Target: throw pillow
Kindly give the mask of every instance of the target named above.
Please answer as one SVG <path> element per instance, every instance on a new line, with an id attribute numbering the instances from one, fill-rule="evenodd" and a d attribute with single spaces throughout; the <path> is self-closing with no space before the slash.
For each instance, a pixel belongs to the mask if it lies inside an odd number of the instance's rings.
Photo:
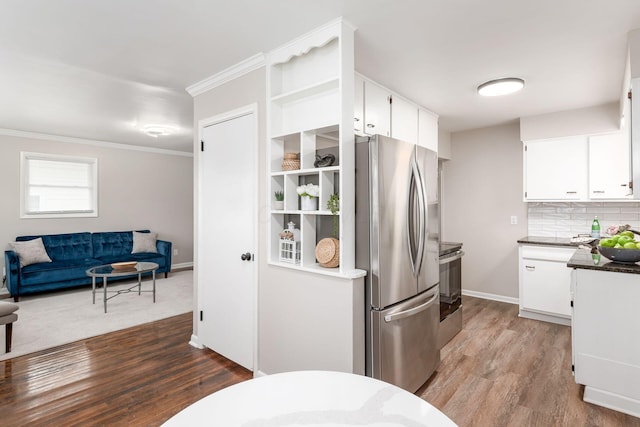
<path id="1" fill-rule="evenodd" d="M 157 233 L 144 233 L 133 231 L 133 243 L 132 254 L 139 253 L 157 253 L 156 240 L 157 242 Z"/>
<path id="2" fill-rule="evenodd" d="M 31 264 L 46 262 L 52 262 L 46 251 L 42 238 L 39 238 L 30 240 L 10 243 L 10 247 L 15 251 L 19 258 L 21 268 Z"/>

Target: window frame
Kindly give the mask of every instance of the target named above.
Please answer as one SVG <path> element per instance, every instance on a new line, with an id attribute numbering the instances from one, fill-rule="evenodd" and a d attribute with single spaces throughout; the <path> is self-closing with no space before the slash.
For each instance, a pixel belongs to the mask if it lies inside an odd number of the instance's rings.
<path id="1" fill-rule="evenodd" d="M 20 219 L 50 218 L 75 218 L 98 217 L 98 159 L 91 157 L 85 157 L 44 153 L 26 152 L 20 152 Z M 28 164 L 29 160 L 42 160 L 56 162 L 71 162 L 87 164 L 91 166 L 91 209 L 88 211 L 69 211 L 27 212 L 27 204 L 28 190 L 30 186 L 28 174 Z"/>

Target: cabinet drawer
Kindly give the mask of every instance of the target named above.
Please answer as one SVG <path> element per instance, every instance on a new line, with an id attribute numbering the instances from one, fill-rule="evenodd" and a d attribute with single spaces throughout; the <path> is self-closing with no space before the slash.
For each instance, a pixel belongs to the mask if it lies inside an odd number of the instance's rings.
<path id="1" fill-rule="evenodd" d="M 551 261 L 564 262 L 564 263 L 568 262 L 571 257 L 574 253 L 576 249 L 571 247 L 560 247 L 554 248 L 542 246 L 522 246 L 520 249 L 521 258 L 526 259 L 534 259 Z"/>

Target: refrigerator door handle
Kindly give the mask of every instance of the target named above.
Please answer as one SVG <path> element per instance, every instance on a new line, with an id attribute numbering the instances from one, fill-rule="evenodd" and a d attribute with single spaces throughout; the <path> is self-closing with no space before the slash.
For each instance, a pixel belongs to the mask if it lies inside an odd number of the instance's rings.
<path id="1" fill-rule="evenodd" d="M 416 184 L 416 190 L 418 197 L 419 235 L 419 239 L 414 271 L 416 278 L 419 274 L 422 266 L 424 252 L 425 240 L 427 208 L 425 198 L 425 190 L 421 172 L 418 166 L 417 161 L 414 156 L 412 168 L 414 169 L 414 173 Z"/>
<path id="2" fill-rule="evenodd" d="M 431 306 L 434 301 L 439 297 L 439 288 L 436 286 L 431 292 L 433 293 L 430 299 L 424 303 L 420 305 L 407 310 L 387 315 L 384 318 L 385 322 L 388 323 L 398 320 L 406 318 L 412 316 L 425 310 Z"/>
<path id="3" fill-rule="evenodd" d="M 417 178 L 415 174 L 417 169 L 414 166 L 415 160 L 412 156 L 411 163 L 411 171 L 409 181 L 406 210 L 407 243 L 410 262 L 414 277 L 417 277 L 418 273 L 416 271 L 416 253 L 414 256 L 414 239 L 415 233 L 414 226 L 415 228 L 413 213 L 414 197 Z"/>

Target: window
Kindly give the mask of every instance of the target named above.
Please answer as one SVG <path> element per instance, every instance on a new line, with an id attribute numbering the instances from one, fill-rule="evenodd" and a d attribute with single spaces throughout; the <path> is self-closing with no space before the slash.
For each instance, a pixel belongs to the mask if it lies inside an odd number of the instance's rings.
<path id="1" fill-rule="evenodd" d="M 91 217 L 98 217 L 97 202 L 97 159 L 22 152 L 21 157 L 21 218 Z"/>

